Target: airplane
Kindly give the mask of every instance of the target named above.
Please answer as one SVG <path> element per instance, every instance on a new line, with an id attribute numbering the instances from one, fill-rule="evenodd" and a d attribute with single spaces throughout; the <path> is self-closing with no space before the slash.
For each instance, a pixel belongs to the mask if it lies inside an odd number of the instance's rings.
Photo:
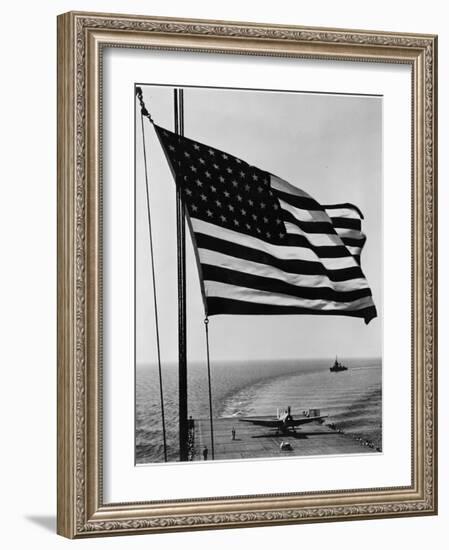
<path id="1" fill-rule="evenodd" d="M 296 433 L 295 428 L 303 424 L 304 424 L 316 421 L 323 422 L 328 415 L 320 415 L 320 411 L 317 409 L 311 409 L 303 413 L 301 417 L 294 419 L 291 413 L 291 408 L 289 405 L 286 409 L 280 412 L 278 408 L 276 417 L 266 417 L 239 418 L 239 422 L 248 422 L 257 425 L 277 429 L 277 433 L 281 432 L 285 434 L 290 433 Z"/>

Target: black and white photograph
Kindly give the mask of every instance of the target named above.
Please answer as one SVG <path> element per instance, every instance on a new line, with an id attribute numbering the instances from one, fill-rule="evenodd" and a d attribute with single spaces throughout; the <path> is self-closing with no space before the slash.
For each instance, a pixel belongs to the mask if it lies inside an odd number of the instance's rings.
<path id="1" fill-rule="evenodd" d="M 382 452 L 382 96 L 291 91 L 185 87 L 137 83 L 136 87 L 135 148 L 135 459 L 137 465 L 179 461 L 216 461 L 353 454 Z"/>
<path id="2" fill-rule="evenodd" d="M 176 87 L 138 84 L 136 88 L 135 183 L 135 456 L 136 464 L 182 461 L 233 460 L 382 452 L 382 98 L 378 96 L 345 95 L 290 91 Z"/>
<path id="3" fill-rule="evenodd" d="M 270 22 L 235 20 L 67 11 L 58 17 L 57 156 L 57 533 L 68 538 L 202 531 L 300 524 L 316 547 L 316 523 L 333 525 L 371 519 L 434 516 L 438 514 L 438 404 L 437 149 L 437 35 L 404 28 L 372 30 L 355 25 L 328 27 L 319 14 L 315 22 Z M 355 543 L 369 539 L 378 546 L 376 534 L 366 536 L 366 521 L 353 528 Z M 267 546 L 280 545 L 275 534 Z"/>

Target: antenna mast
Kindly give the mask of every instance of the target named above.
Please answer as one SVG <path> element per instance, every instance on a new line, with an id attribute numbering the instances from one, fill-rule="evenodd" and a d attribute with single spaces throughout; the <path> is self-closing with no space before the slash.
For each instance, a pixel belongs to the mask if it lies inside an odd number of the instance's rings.
<path id="1" fill-rule="evenodd" d="M 182 182 L 176 181 L 176 192 L 177 234 L 178 249 L 177 253 L 178 265 L 178 341 L 179 365 L 178 369 L 179 399 L 179 435 L 180 461 L 188 461 L 188 412 L 187 389 L 187 353 L 186 344 L 187 340 L 186 329 L 186 278 L 185 255 L 185 207 L 182 194 Z M 184 135 L 184 89 L 174 89 L 174 121 L 175 133 L 179 135 Z"/>

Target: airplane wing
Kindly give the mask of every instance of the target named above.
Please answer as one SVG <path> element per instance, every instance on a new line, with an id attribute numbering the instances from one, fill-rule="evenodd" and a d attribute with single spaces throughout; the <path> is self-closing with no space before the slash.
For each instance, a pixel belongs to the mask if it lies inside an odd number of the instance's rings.
<path id="1" fill-rule="evenodd" d="M 241 422 L 249 422 L 255 425 L 258 425 L 266 427 L 277 427 L 281 426 L 282 422 L 278 419 L 272 418 L 274 419 L 266 418 L 255 417 L 253 418 L 239 418 L 240 423 Z"/>
<path id="2" fill-rule="evenodd" d="M 299 418 L 290 420 L 289 424 L 292 426 L 297 426 L 315 421 L 320 420 L 326 419 L 328 415 L 324 415 L 322 416 L 303 417 Z"/>
<path id="3" fill-rule="evenodd" d="M 240 422 L 247 422 L 260 426 L 276 428 L 281 428 L 284 424 L 283 420 L 272 417 L 266 417 L 262 416 L 258 417 L 238 418 Z M 294 419 L 289 419 L 287 426 L 292 427 L 300 426 L 300 425 L 322 420 L 328 417 L 328 415 L 323 415 L 321 416 L 309 416 L 311 417 L 304 416 Z"/>

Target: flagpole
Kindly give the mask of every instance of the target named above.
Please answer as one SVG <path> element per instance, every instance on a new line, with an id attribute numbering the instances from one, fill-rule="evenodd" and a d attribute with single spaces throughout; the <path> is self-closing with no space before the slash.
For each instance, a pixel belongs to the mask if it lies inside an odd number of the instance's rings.
<path id="1" fill-rule="evenodd" d="M 178 351 L 179 359 L 178 374 L 179 396 L 179 437 L 180 461 L 188 461 L 188 411 L 187 388 L 187 353 L 186 344 L 187 340 L 186 329 L 186 279 L 185 256 L 185 207 L 182 195 L 182 188 L 179 181 L 177 183 L 176 191 L 177 233 L 178 249 L 177 254 L 178 276 Z M 174 119 L 175 133 L 179 135 L 184 135 L 184 89 L 174 89 Z"/>

